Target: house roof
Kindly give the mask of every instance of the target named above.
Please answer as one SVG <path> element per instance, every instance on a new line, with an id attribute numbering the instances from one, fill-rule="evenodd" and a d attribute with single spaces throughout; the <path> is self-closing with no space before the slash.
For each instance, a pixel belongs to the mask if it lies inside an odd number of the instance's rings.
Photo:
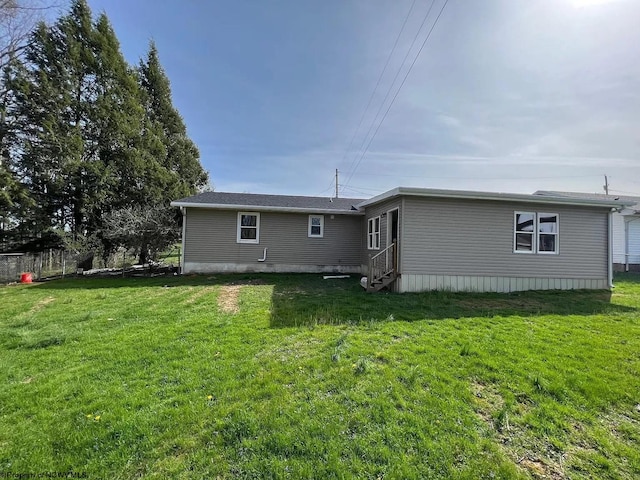
<path id="1" fill-rule="evenodd" d="M 364 201 L 356 206 L 360 208 L 375 204 L 394 197 L 403 196 L 414 196 L 440 198 L 483 200 L 549 204 L 559 204 L 583 206 L 618 208 L 629 205 L 627 202 L 611 198 L 605 199 L 578 198 L 570 196 L 552 195 L 522 194 L 452 190 L 433 189 L 406 187 L 397 187 L 370 199 Z"/>
<path id="2" fill-rule="evenodd" d="M 612 200 L 624 203 L 627 206 L 632 207 L 635 205 L 640 207 L 640 196 L 609 195 L 593 193 L 572 192 L 552 191 L 541 191 L 543 190 L 534 192 L 534 195 L 581 199 L 590 200 Z"/>
<path id="3" fill-rule="evenodd" d="M 317 197 L 237 193 L 215 192 L 203 192 L 203 193 L 171 202 L 171 206 L 198 208 L 245 210 L 262 211 L 275 211 L 309 213 L 333 213 L 362 215 L 356 206 L 364 199 Z"/>

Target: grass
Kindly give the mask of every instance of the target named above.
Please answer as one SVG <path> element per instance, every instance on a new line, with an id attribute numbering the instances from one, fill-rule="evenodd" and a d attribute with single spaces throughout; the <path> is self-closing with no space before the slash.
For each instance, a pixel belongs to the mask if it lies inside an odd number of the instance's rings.
<path id="1" fill-rule="evenodd" d="M 612 297 L 606 292 L 531 292 L 507 295 L 436 292 L 421 294 L 364 294 L 354 279 L 325 281 L 316 275 L 247 275 L 125 279 L 69 279 L 0 289 L 0 473 L 85 472 L 92 478 L 639 478 L 640 474 L 640 276 L 619 275 Z"/>

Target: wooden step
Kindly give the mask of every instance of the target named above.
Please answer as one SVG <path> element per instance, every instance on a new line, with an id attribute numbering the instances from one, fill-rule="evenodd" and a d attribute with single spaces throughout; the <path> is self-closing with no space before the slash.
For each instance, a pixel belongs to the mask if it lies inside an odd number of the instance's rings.
<path id="1" fill-rule="evenodd" d="M 395 281 L 398 275 L 392 274 L 386 274 L 382 277 L 378 277 L 371 282 L 370 286 L 367 290 L 367 292 L 376 292 L 389 285 Z"/>

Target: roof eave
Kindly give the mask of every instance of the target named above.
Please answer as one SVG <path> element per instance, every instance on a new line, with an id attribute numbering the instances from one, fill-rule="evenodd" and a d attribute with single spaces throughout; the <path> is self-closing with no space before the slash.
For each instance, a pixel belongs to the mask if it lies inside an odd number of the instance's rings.
<path id="1" fill-rule="evenodd" d="M 628 206 L 625 202 L 613 201 L 586 200 L 566 197 L 556 197 L 541 195 L 509 194 L 498 194 L 486 192 L 461 191 L 439 190 L 427 190 L 419 188 L 401 187 L 396 188 L 365 201 L 356 206 L 360 208 L 375 204 L 388 199 L 403 195 L 439 198 L 497 201 L 507 201 L 525 203 L 556 204 L 579 206 L 610 208 L 617 208 Z"/>
<path id="2" fill-rule="evenodd" d="M 298 213 L 321 214 L 359 215 L 363 215 L 363 211 L 357 210 L 329 209 L 300 207 L 259 206 L 253 205 L 229 204 L 221 204 L 197 203 L 174 201 L 169 205 L 177 207 L 200 208 L 222 210 L 238 210 L 245 211 L 268 212 Z"/>

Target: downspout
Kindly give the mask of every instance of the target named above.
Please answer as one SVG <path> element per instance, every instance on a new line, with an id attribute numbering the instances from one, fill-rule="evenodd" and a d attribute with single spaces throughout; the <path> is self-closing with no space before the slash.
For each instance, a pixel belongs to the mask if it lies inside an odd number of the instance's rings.
<path id="1" fill-rule="evenodd" d="M 267 247 L 265 247 L 263 251 L 263 257 L 259 259 L 257 259 L 258 262 L 262 262 L 266 261 L 267 257 Z"/>
<path id="2" fill-rule="evenodd" d="M 180 274 L 184 273 L 185 258 L 186 254 L 185 250 L 186 238 L 186 229 L 187 215 L 187 211 L 186 207 L 180 207 L 183 216 L 182 233 L 182 254 L 180 260 Z"/>
<path id="3" fill-rule="evenodd" d="M 613 246 L 612 242 L 613 232 L 613 211 L 616 209 L 611 209 L 608 213 L 608 279 L 609 289 L 613 288 Z"/>

